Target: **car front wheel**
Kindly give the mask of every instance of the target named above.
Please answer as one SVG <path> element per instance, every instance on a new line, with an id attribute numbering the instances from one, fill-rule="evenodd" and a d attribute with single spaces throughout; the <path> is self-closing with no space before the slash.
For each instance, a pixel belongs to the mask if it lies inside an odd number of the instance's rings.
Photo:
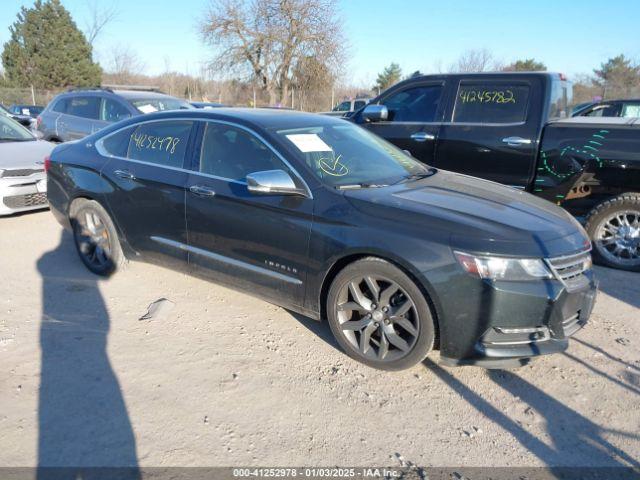
<path id="1" fill-rule="evenodd" d="M 399 370 L 411 367 L 424 359 L 432 348 L 434 341 L 434 322 L 425 296 L 412 279 L 401 270 L 387 261 L 377 258 L 370 257 L 355 262 L 344 268 L 333 281 L 328 292 L 326 310 L 330 327 L 337 341 L 349 356 L 372 367 L 385 370 Z"/>

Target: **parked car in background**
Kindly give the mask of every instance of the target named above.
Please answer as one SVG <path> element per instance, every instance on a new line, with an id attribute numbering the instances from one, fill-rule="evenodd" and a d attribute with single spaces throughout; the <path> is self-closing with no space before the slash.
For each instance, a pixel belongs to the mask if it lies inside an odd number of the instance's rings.
<path id="1" fill-rule="evenodd" d="M 370 99 L 368 98 L 357 98 L 355 99 L 346 100 L 341 102 L 337 105 L 329 112 L 320 112 L 324 115 L 335 116 L 346 116 L 349 114 L 359 110 L 369 103 Z"/>
<path id="2" fill-rule="evenodd" d="M 140 90 L 116 90 L 108 88 L 94 88 L 92 89 L 73 89 L 55 97 L 38 117 L 37 122 L 37 128 L 42 134 L 45 140 L 59 143 L 82 138 L 101 129 L 110 124 L 135 116 L 165 110 L 191 109 L 195 108 L 186 101 L 154 91 Z"/>
<path id="3" fill-rule="evenodd" d="M 208 102 L 190 102 L 192 106 L 196 107 L 194 108 L 207 109 L 225 107 L 226 107 L 230 106 L 222 103 Z"/>
<path id="4" fill-rule="evenodd" d="M 622 99 L 620 100 L 610 100 L 587 104 L 573 112 L 573 116 L 602 117 L 640 118 L 640 99 Z"/>
<path id="5" fill-rule="evenodd" d="M 500 73 L 460 74 L 415 77 L 391 87 L 350 119 L 393 143 L 426 164 L 494 181 L 527 191 L 560 205 L 576 215 L 586 217 L 586 228 L 594 245 L 594 256 L 600 263 L 617 268 L 640 271 L 640 119 L 568 117 L 572 95 L 571 84 L 561 75 L 547 72 L 527 73 Z"/>
<path id="6" fill-rule="evenodd" d="M 14 120 L 25 127 L 31 129 L 35 128 L 36 120 L 28 115 L 16 114 L 12 113 L 4 106 L 0 105 L 0 115 L 6 116 Z"/>
<path id="7" fill-rule="evenodd" d="M 44 208 L 48 207 L 46 193 L 46 178 L 44 170 L 44 159 L 51 152 L 55 145 L 48 142 L 39 140 L 28 130 L 7 116 L 0 115 L 0 216 L 24 211 Z"/>
<path id="8" fill-rule="evenodd" d="M 15 104 L 10 106 L 8 110 L 13 114 L 31 116 L 29 117 L 36 118 L 44 110 L 44 106 L 32 105 L 19 105 Z"/>
<path id="9" fill-rule="evenodd" d="M 441 360 L 456 365 L 472 364 L 490 366 L 520 364 L 530 357 L 562 351 L 568 347 L 568 338 L 588 321 L 596 291 L 587 236 L 581 226 L 563 209 L 527 193 L 476 178 L 427 167 L 384 140 L 345 120 L 298 112 L 257 109 L 219 109 L 205 111 L 164 112 L 122 122 L 78 142 L 58 146 L 52 154 L 48 174 L 49 196 L 52 212 L 61 223 L 72 230 L 80 258 L 92 272 L 106 276 L 114 272 L 125 257 L 155 263 L 201 275 L 317 319 L 326 318 L 338 342 L 350 356 L 373 367 L 397 371 L 420 362 L 437 344 Z"/>

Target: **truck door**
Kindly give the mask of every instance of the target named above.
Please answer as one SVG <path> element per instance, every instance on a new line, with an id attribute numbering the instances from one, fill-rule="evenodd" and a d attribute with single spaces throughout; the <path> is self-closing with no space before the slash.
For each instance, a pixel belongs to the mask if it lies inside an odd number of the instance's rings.
<path id="1" fill-rule="evenodd" d="M 444 81 L 438 80 L 407 84 L 397 89 L 392 89 L 376 103 L 386 106 L 388 110 L 388 120 L 368 123 L 362 122 L 361 115 L 357 115 L 354 121 L 402 149 L 408 151 L 417 159 L 428 164 L 433 164 L 436 141 L 438 136 L 444 111 L 443 93 L 444 89 Z"/>
<path id="2" fill-rule="evenodd" d="M 521 188 L 527 187 L 534 167 L 538 144 L 538 133 L 541 127 L 543 86 L 541 80 L 531 77 L 505 79 L 475 78 L 459 80 L 454 99 L 446 115 L 448 122 L 443 123 L 438 141 L 435 162 L 435 166 Z"/>

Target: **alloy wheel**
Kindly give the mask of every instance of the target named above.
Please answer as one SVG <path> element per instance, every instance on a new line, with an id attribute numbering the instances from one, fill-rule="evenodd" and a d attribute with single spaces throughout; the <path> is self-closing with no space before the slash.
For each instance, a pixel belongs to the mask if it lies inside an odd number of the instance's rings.
<path id="1" fill-rule="evenodd" d="M 88 209 L 80 211 L 75 220 L 75 234 L 78 250 L 88 264 L 98 270 L 106 268 L 111 262 L 111 242 L 108 230 L 99 215 L 95 212 Z"/>
<path id="2" fill-rule="evenodd" d="M 419 326 L 417 310 L 415 304 L 408 294 L 395 282 L 380 276 L 355 277 L 340 290 L 336 307 L 339 324 L 344 336 L 354 348 L 362 355 L 373 360 L 382 361 L 393 361 L 405 356 L 413 349 L 419 334 Z"/>
<path id="3" fill-rule="evenodd" d="M 596 230 L 594 241 L 595 246 L 603 257 L 616 264 L 633 266 L 640 265 L 640 211 L 634 210 L 617 211 L 601 221 Z"/>

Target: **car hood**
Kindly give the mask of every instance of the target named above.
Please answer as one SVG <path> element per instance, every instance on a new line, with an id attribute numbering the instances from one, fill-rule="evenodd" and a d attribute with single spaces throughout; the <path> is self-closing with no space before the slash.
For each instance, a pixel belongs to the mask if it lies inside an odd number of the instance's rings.
<path id="1" fill-rule="evenodd" d="M 404 222 L 424 223 L 424 228 L 446 231 L 453 247 L 469 251 L 526 256 L 534 255 L 547 257 L 566 254 L 588 247 L 587 237 L 582 228 L 574 218 L 558 206 L 522 191 L 496 183 L 446 171 L 439 170 L 436 174 L 424 179 L 388 187 L 344 191 L 345 195 L 355 207 L 378 218 L 384 216 Z"/>
<path id="2" fill-rule="evenodd" d="M 56 145 L 49 142 L 38 140 L 33 141 L 15 142 L 0 142 L 0 169 L 42 168 L 44 159 L 53 149 Z"/>

